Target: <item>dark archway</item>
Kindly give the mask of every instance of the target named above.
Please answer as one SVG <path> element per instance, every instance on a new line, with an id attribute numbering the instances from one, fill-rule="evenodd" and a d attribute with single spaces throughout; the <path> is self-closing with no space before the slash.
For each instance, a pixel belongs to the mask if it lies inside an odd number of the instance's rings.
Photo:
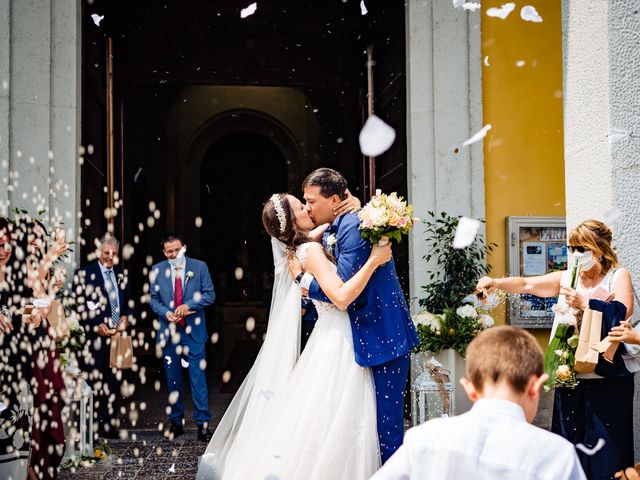
<path id="1" fill-rule="evenodd" d="M 212 144 L 203 156 L 200 175 L 200 195 L 203 224 L 201 230 L 201 250 L 219 290 L 218 303 L 232 301 L 268 301 L 270 294 L 270 277 L 273 267 L 269 237 L 263 231 L 261 220 L 262 205 L 271 193 L 287 190 L 287 162 L 282 152 L 270 139 L 251 131 L 241 131 L 227 134 Z M 242 269 L 242 276 L 237 280 L 235 275 L 238 268 Z"/>
<path id="2" fill-rule="evenodd" d="M 266 331 L 267 315 L 273 280 L 273 262 L 269 238 L 263 229 L 261 220 L 262 204 L 273 192 L 287 191 L 288 162 L 284 154 L 272 139 L 252 131 L 242 130 L 225 134 L 213 142 L 203 155 L 200 170 L 200 207 L 203 223 L 200 233 L 200 248 L 203 260 L 207 262 L 217 293 L 210 330 L 218 332 L 219 342 L 209 348 L 210 363 L 218 367 L 218 375 L 223 369 L 231 372 L 230 382 L 222 385 L 223 391 L 231 392 L 237 389 L 253 364 L 258 351 L 262 334 Z M 247 327 L 248 317 L 253 317 L 252 326 Z"/>

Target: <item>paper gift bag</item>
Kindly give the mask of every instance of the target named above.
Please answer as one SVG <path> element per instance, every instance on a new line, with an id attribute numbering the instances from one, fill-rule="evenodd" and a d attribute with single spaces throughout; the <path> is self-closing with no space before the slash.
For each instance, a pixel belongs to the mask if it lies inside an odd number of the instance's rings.
<path id="1" fill-rule="evenodd" d="M 597 365 L 599 353 L 596 348 L 601 339 L 602 312 L 592 310 L 588 308 L 584 310 L 580 332 L 579 341 L 575 355 L 575 366 L 574 368 L 577 373 L 592 373 Z"/>
<path id="2" fill-rule="evenodd" d="M 110 363 L 110 368 L 127 369 L 132 368 L 133 362 L 133 351 L 132 338 L 125 333 L 116 332 L 111 338 Z"/>
<path id="3" fill-rule="evenodd" d="M 63 305 L 58 300 L 53 300 L 51 303 L 51 310 L 47 318 L 49 325 L 50 333 L 56 341 L 63 339 L 69 336 L 70 330 L 67 323 Z"/>

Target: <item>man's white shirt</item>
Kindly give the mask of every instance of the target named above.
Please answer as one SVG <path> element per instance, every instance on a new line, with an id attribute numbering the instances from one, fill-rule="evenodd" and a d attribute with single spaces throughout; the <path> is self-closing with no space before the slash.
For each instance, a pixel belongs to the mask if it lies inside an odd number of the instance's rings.
<path id="1" fill-rule="evenodd" d="M 478 400 L 469 412 L 455 417 L 432 420 L 406 431 L 403 445 L 370 480 L 470 478 L 477 480 L 514 479 L 585 480 L 574 446 L 564 438 L 529 424 L 526 420 L 523 409 L 517 404 L 506 400 L 488 398 Z"/>

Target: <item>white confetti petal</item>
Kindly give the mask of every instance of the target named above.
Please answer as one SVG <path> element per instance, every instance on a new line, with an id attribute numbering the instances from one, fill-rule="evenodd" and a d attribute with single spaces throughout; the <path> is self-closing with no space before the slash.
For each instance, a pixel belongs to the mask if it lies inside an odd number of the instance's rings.
<path id="1" fill-rule="evenodd" d="M 186 248 L 184 245 L 179 251 L 177 255 L 177 258 L 183 258 L 186 252 Z"/>
<path id="2" fill-rule="evenodd" d="M 584 444 L 580 443 L 576 444 L 576 449 L 578 449 L 585 453 L 585 454 L 590 456 L 593 455 L 603 448 L 606 442 L 603 438 L 599 438 L 595 446 L 591 448 L 585 446 Z"/>
<path id="3" fill-rule="evenodd" d="M 364 2 L 364 0 L 361 0 L 360 4 L 361 12 L 362 15 L 366 15 L 368 12 L 368 11 Z"/>
<path id="4" fill-rule="evenodd" d="M 254 317 L 250 317 L 248 318 L 247 319 L 245 325 L 247 332 L 252 332 L 255 328 L 255 324 L 256 322 Z"/>
<path id="5" fill-rule="evenodd" d="M 240 15 L 240 17 L 244 19 L 245 18 L 255 13 L 257 9 L 257 2 L 254 2 L 247 7 L 241 10 Z"/>
<path id="6" fill-rule="evenodd" d="M 227 383 L 230 381 L 231 377 L 231 372 L 227 370 L 228 371 L 223 372 L 222 379 L 223 383 Z"/>
<path id="7" fill-rule="evenodd" d="M 100 22 L 104 19 L 104 15 L 101 16 L 97 14 L 92 14 L 91 17 L 96 26 L 100 26 Z"/>
<path id="8" fill-rule="evenodd" d="M 98 309 L 100 304 L 89 300 L 88 302 L 87 300 L 87 306 L 89 310 L 93 311 Z"/>
<path id="9" fill-rule="evenodd" d="M 139 167 L 139 168 L 135 174 L 133 178 L 133 182 L 136 183 L 138 179 L 140 174 L 141 174 L 143 168 L 141 167 Z"/>
<path id="10" fill-rule="evenodd" d="M 458 8 L 463 6 L 466 0 L 453 0 L 453 6 L 454 8 Z"/>
<path id="11" fill-rule="evenodd" d="M 234 272 L 234 277 L 235 275 L 236 280 L 240 281 L 243 277 L 243 268 L 241 267 L 237 267 Z"/>
<path id="12" fill-rule="evenodd" d="M 504 4 L 499 8 L 495 8 L 495 7 L 487 9 L 486 13 L 488 16 L 502 19 L 506 19 L 509 15 L 515 8 L 516 4 L 512 2 Z"/>
<path id="13" fill-rule="evenodd" d="M 2 402 L 0 402 L 0 413 L 7 409 L 8 408 L 7 405 Z"/>
<path id="14" fill-rule="evenodd" d="M 174 473 L 176 472 L 175 468 L 175 464 L 176 463 L 172 464 L 168 471 L 170 473 Z"/>
<path id="15" fill-rule="evenodd" d="M 491 66 L 490 65 L 489 61 L 489 57 L 487 56 L 485 56 L 484 61 L 484 65 L 487 67 Z"/>
<path id="16" fill-rule="evenodd" d="M 184 368 L 188 368 L 189 366 L 189 362 L 188 362 L 182 358 L 181 361 L 181 366 Z"/>
<path id="17" fill-rule="evenodd" d="M 167 363 L 167 365 L 171 365 L 172 361 L 172 358 L 169 356 L 165 356 L 165 359 Z"/>
<path id="18" fill-rule="evenodd" d="M 468 146 L 481 140 L 485 137 L 488 131 L 491 130 L 492 126 L 491 124 L 486 124 L 488 125 L 483 126 L 481 130 L 476 133 L 470 138 L 463 142 L 462 146 Z"/>
<path id="19" fill-rule="evenodd" d="M 520 15 L 523 20 L 532 22 L 537 23 L 541 23 L 543 20 L 538 13 L 535 7 L 530 5 L 525 5 L 521 10 Z"/>
<path id="20" fill-rule="evenodd" d="M 387 151 L 393 143 L 397 134 L 394 129 L 377 116 L 372 114 L 365 123 L 359 135 L 359 141 L 361 152 L 366 156 L 376 157 Z"/>
<path id="21" fill-rule="evenodd" d="M 467 2 L 462 5 L 463 10 L 467 10 L 473 12 L 480 10 L 481 6 L 482 5 L 478 2 Z"/>
<path id="22" fill-rule="evenodd" d="M 518 60 L 515 65 L 518 67 L 522 67 L 527 63 L 523 60 Z"/>
<path id="23" fill-rule="evenodd" d="M 458 224 L 453 242 L 453 248 L 458 249 L 465 248 L 472 244 L 482 223 L 476 219 L 465 217 L 461 217 Z"/>
<path id="24" fill-rule="evenodd" d="M 611 207 L 611 208 L 604 212 L 603 217 L 604 223 L 610 226 L 615 223 L 620 216 L 621 215 L 620 210 L 616 207 Z"/>

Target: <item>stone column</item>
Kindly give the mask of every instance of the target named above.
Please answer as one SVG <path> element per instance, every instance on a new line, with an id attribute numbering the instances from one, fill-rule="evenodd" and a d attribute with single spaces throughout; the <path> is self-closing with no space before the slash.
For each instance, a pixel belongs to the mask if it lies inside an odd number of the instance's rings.
<path id="1" fill-rule="evenodd" d="M 565 133 L 565 169 L 567 205 L 567 225 L 571 228 L 587 218 L 604 219 L 608 210 L 615 209 L 620 217 L 610 225 L 614 231 L 614 240 L 621 263 L 630 270 L 636 290 L 640 284 L 640 165 L 640 54 L 637 33 L 640 29 L 640 8 L 636 0 L 585 1 L 581 0 L 563 0 L 564 113 Z M 636 434 L 636 457 L 640 454 L 640 436 Z M 640 424 L 636 417 L 636 433 Z M 640 305 L 636 305 L 635 311 L 640 310 Z"/>
<path id="2" fill-rule="evenodd" d="M 439 0 L 413 0 L 406 3 L 407 67 L 407 121 L 408 183 L 409 199 L 415 207 L 416 216 L 423 217 L 427 211 L 445 211 L 452 215 L 461 215 L 484 218 L 484 174 L 482 142 L 463 149 L 460 145 L 482 127 L 480 24 L 480 13 L 454 9 L 451 3 Z M 410 237 L 410 288 L 412 297 L 421 297 L 421 286 L 427 283 L 427 265 L 422 258 L 428 251 L 423 228 L 419 223 Z"/>
<path id="3" fill-rule="evenodd" d="M 0 0 L 0 176 L 3 182 L 0 191 L 0 215 L 5 215 L 14 207 L 26 209 L 33 214 L 44 209 L 51 224 L 63 223 L 71 239 L 76 237 L 78 221 L 77 214 L 79 202 L 79 180 L 78 150 L 80 135 L 80 103 L 81 5 L 79 0 L 52 0 L 45 2 L 38 0 Z"/>

